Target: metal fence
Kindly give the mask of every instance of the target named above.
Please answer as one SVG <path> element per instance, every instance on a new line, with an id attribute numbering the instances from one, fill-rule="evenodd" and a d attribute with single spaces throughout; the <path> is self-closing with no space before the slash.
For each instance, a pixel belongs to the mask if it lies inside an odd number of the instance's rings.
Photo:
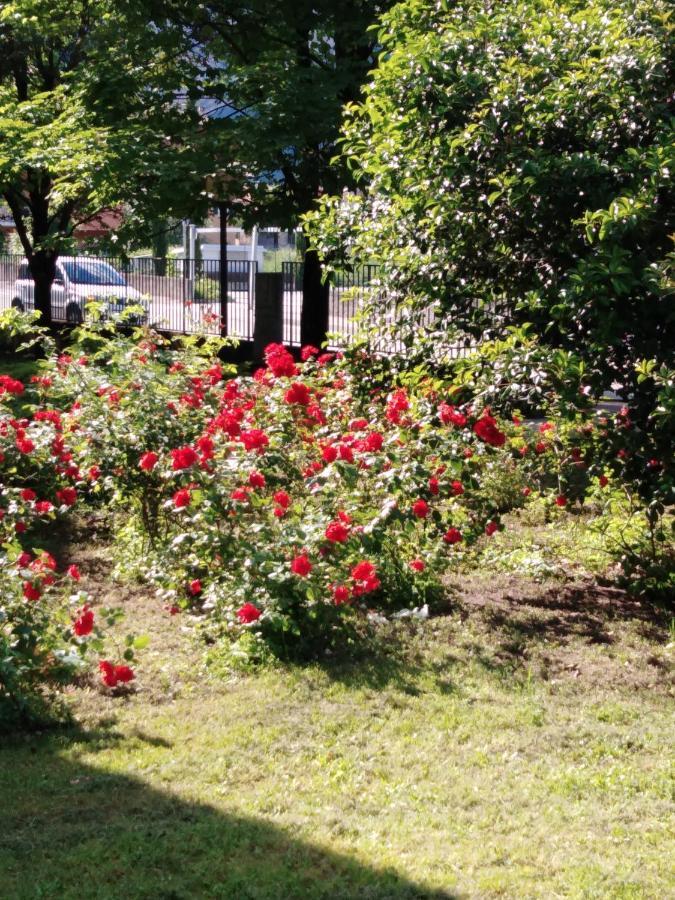
<path id="1" fill-rule="evenodd" d="M 227 260 L 227 301 L 222 322 L 220 296 L 220 261 L 214 260 L 139 257 L 61 256 L 58 262 L 59 273 L 52 290 L 52 314 L 55 321 L 78 321 L 77 308 L 86 316 L 86 298 L 92 297 L 103 300 L 104 307 L 118 313 L 126 303 L 141 303 L 145 309 L 143 320 L 159 330 L 176 333 L 225 333 L 246 342 L 253 341 L 255 321 L 255 279 L 258 264 L 249 261 Z M 337 349 L 348 345 L 359 327 L 355 319 L 363 307 L 366 293 L 379 292 L 379 266 L 367 264 L 352 270 L 333 272 L 329 284 L 329 333 L 333 335 L 330 348 Z M 379 295 L 377 327 L 369 332 L 371 349 L 380 353 L 405 352 L 404 333 L 414 334 L 414 326 L 406 317 L 407 310 Z M 282 336 L 286 346 L 300 347 L 301 332 L 303 263 L 285 261 L 282 265 L 283 301 Z M 32 308 L 33 287 L 25 261 L 19 256 L 0 256 L 0 308 L 19 304 L 24 308 Z M 439 351 L 447 358 L 466 356 L 479 342 L 479 338 L 465 335 L 454 343 L 439 342 Z M 504 309 L 482 310 L 484 322 L 498 323 L 504 315 Z M 435 313 L 428 309 L 423 324 L 432 330 L 435 326 Z M 108 274 L 111 284 L 95 283 L 102 281 L 100 267 Z"/>
<path id="2" fill-rule="evenodd" d="M 329 285 L 329 316 L 328 333 L 336 336 L 332 342 L 334 347 L 345 346 L 356 333 L 357 325 L 354 318 L 362 306 L 365 292 L 376 285 L 379 268 L 376 264 L 367 264 L 351 271 L 341 271 L 331 274 Z M 300 328 L 303 294 L 302 290 L 303 270 L 303 262 L 282 262 L 284 297 L 283 342 L 290 346 L 300 346 Z"/>
<path id="3" fill-rule="evenodd" d="M 77 307 L 86 315 L 86 300 L 94 297 L 118 312 L 126 304 L 140 302 L 146 309 L 145 317 L 149 324 L 161 330 L 177 333 L 219 333 L 221 325 L 220 282 L 220 260 L 180 259 L 145 257 L 77 257 L 61 256 L 58 261 L 58 274 L 52 289 L 52 314 L 55 321 L 78 321 Z M 224 332 L 244 340 L 252 340 L 254 320 L 254 287 L 257 262 L 227 260 L 227 300 L 225 311 Z M 33 286 L 25 261 L 19 256 L 1 256 L 0 261 L 0 309 L 13 305 L 28 309 L 33 306 Z"/>

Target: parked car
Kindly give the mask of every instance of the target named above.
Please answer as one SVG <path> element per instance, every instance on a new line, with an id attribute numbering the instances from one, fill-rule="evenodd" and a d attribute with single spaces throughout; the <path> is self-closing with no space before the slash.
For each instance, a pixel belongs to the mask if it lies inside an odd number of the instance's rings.
<path id="1" fill-rule="evenodd" d="M 58 259 L 51 294 L 52 319 L 79 324 L 84 320 L 86 302 L 93 299 L 107 304 L 103 315 L 110 316 L 121 314 L 127 306 L 143 306 L 145 313 L 130 317 L 131 324 L 144 324 L 148 317 L 148 305 L 138 290 L 128 285 L 123 275 L 106 261 L 84 257 L 63 257 Z M 20 265 L 11 303 L 12 307 L 22 310 L 34 310 L 34 284 L 27 261 L 23 260 Z"/>

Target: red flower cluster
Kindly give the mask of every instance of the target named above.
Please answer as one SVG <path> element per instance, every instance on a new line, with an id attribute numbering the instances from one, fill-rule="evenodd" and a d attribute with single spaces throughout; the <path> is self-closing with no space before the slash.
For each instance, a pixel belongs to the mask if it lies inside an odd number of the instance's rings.
<path id="1" fill-rule="evenodd" d="M 94 623 L 94 612 L 86 605 L 78 611 L 78 617 L 74 620 L 72 628 L 75 635 L 79 637 L 87 636 L 93 631 Z"/>
<path id="2" fill-rule="evenodd" d="M 458 427 L 464 427 L 467 422 L 467 417 L 453 406 L 446 403 L 441 403 L 438 410 L 440 420 L 444 424 L 451 424 Z"/>
<path id="3" fill-rule="evenodd" d="M 17 396 L 22 394 L 24 390 L 24 386 L 22 382 L 7 375 L 0 375 L 0 396 L 7 393 Z"/>
<path id="4" fill-rule="evenodd" d="M 148 451 L 142 455 L 139 462 L 139 467 L 145 471 L 151 471 L 156 465 L 159 458 L 158 454 L 152 451 Z M 176 468 L 175 461 L 174 457 L 174 468 Z"/>
<path id="5" fill-rule="evenodd" d="M 112 688 L 116 687 L 119 683 L 130 683 L 135 677 L 133 669 L 126 665 L 115 665 L 106 660 L 99 661 L 99 669 L 103 683 L 108 687 Z"/>
<path id="6" fill-rule="evenodd" d="M 192 447 L 186 446 L 172 450 L 171 449 L 172 463 L 172 468 L 175 470 L 181 470 L 189 468 L 195 464 L 198 460 L 198 454 Z"/>
<path id="7" fill-rule="evenodd" d="M 313 567 L 306 553 L 305 552 L 295 557 L 291 562 L 291 571 L 300 577 L 307 577 L 311 572 Z"/>
<path id="8" fill-rule="evenodd" d="M 496 421 L 486 409 L 481 418 L 477 420 L 473 427 L 474 433 L 482 440 L 486 443 L 494 447 L 502 447 L 506 441 L 506 435 L 497 429 Z"/>
<path id="9" fill-rule="evenodd" d="M 298 382 L 293 382 L 289 388 L 285 393 L 284 398 L 286 403 L 306 406 L 310 403 L 311 397 L 311 393 L 309 389 L 304 383 Z"/>
<path id="10" fill-rule="evenodd" d="M 329 523 L 325 530 L 325 538 L 332 543 L 342 543 L 348 540 L 349 536 L 349 529 L 343 522 L 338 520 Z"/>
<path id="11" fill-rule="evenodd" d="M 298 370 L 293 357 L 287 349 L 282 344 L 272 343 L 267 346 L 264 351 L 266 364 L 275 377 L 292 377 L 296 375 Z"/>
<path id="12" fill-rule="evenodd" d="M 251 624 L 259 619 L 262 613 L 255 605 L 249 602 L 243 605 L 237 612 L 237 617 L 242 624 Z"/>

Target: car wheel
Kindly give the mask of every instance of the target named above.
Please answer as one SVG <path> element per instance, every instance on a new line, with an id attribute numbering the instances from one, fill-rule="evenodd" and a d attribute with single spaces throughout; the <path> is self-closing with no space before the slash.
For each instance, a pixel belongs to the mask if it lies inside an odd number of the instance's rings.
<path id="1" fill-rule="evenodd" d="M 66 307 L 66 322 L 70 324 L 81 324 L 83 321 L 83 314 L 81 306 L 76 302 L 70 302 Z"/>
<path id="2" fill-rule="evenodd" d="M 11 302 L 11 307 L 21 312 L 25 312 L 24 302 L 19 298 L 14 297 Z"/>

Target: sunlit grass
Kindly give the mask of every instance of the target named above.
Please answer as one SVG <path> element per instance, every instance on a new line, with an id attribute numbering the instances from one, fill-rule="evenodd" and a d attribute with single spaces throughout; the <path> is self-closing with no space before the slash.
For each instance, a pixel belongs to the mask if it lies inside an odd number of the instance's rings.
<path id="1" fill-rule="evenodd" d="M 124 599 L 136 624 L 154 635 L 140 670 L 138 692 L 127 699 L 105 697 L 93 689 L 75 691 L 69 700 L 81 723 L 78 730 L 17 740 L 0 751 L 0 871 L 3 897 L 293 898 L 512 897 L 666 897 L 672 893 L 673 759 L 673 703 L 667 689 L 668 625 L 644 619 L 638 609 L 608 608 L 566 621 L 548 587 L 523 583 L 507 612 L 508 576 L 472 581 L 470 600 L 456 601 L 446 616 L 389 630 L 382 637 L 387 653 L 360 664 L 272 670 L 217 678 L 205 668 L 187 619 L 169 617 L 128 587 Z"/>

